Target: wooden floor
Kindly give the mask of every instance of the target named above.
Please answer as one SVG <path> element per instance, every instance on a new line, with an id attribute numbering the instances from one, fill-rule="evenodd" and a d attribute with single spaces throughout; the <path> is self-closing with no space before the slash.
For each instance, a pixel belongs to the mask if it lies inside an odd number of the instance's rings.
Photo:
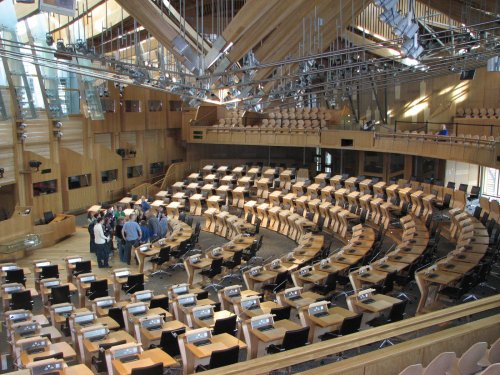
<path id="1" fill-rule="evenodd" d="M 73 235 L 50 247 L 34 250 L 29 256 L 15 262 L 20 266 L 29 268 L 33 272 L 33 261 L 40 259 L 46 259 L 54 263 L 59 265 L 60 279 L 66 281 L 66 271 L 64 257 L 77 255 L 82 256 L 85 260 L 89 259 L 95 262 L 97 257 L 89 252 L 89 236 L 87 228 L 77 227 L 76 231 Z M 111 277 L 110 269 L 99 269 L 96 262 L 91 269 L 98 277 Z M 120 262 L 117 253 L 109 264 L 114 268 L 127 267 L 125 264 Z M 33 274 L 27 276 L 27 287 L 34 287 L 34 278 Z M 127 266 L 133 271 L 139 269 L 133 260 L 131 266 Z"/>

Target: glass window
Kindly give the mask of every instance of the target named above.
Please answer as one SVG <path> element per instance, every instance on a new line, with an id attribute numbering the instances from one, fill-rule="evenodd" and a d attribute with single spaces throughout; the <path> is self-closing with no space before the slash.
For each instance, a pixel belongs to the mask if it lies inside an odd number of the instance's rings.
<path id="1" fill-rule="evenodd" d="M 163 173 L 164 167 L 164 162 L 155 162 L 150 164 L 150 174 L 154 175 Z"/>
<path id="2" fill-rule="evenodd" d="M 103 183 L 107 183 L 115 181 L 118 179 L 118 169 L 113 169 L 111 170 L 101 171 L 101 182 Z"/>
<path id="3" fill-rule="evenodd" d="M 149 112 L 161 112 L 162 110 L 162 106 L 163 104 L 161 100 L 149 100 L 148 102 L 148 106 Z"/>
<path id="4" fill-rule="evenodd" d="M 481 187 L 482 191 L 481 194 L 489 197 L 500 198 L 500 172 L 498 169 L 483 167 L 482 170 L 482 182 Z"/>
<path id="5" fill-rule="evenodd" d="M 90 186 L 91 184 L 91 175 L 89 174 L 83 174 L 85 175 L 69 176 L 68 179 L 68 188 L 69 190 L 81 188 Z"/>
<path id="6" fill-rule="evenodd" d="M 115 112 L 115 100 L 113 99 L 101 98 L 101 105 L 103 112 L 111 113 Z"/>
<path id="7" fill-rule="evenodd" d="M 331 173 L 332 171 L 332 154 L 329 152 L 325 152 L 325 173 Z"/>
<path id="8" fill-rule="evenodd" d="M 383 169 L 384 155 L 383 153 L 371 152 L 365 152 L 364 171 L 366 173 L 376 173 L 380 174 L 383 173 Z"/>
<path id="9" fill-rule="evenodd" d="M 141 165 L 137 165 L 139 166 L 132 166 L 127 168 L 127 177 L 130 178 L 138 177 L 143 175 L 143 166 Z"/>
<path id="10" fill-rule="evenodd" d="M 391 154 L 390 157 L 390 173 L 393 173 L 398 172 L 404 170 L 405 159 L 404 155 L 400 154 Z"/>
<path id="11" fill-rule="evenodd" d="M 47 180 L 49 181 L 45 181 L 34 183 L 33 186 L 33 196 L 38 196 L 43 195 L 52 194 L 57 192 L 57 180 Z"/>
<path id="12" fill-rule="evenodd" d="M 125 100 L 125 112 L 141 112 L 142 110 L 141 105 L 141 101 L 139 100 Z"/>

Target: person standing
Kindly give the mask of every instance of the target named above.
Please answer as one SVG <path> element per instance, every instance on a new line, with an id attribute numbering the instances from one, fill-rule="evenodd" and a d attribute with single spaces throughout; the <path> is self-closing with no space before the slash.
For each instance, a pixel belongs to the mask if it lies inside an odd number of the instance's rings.
<path id="1" fill-rule="evenodd" d="M 125 240 L 125 261 L 129 266 L 130 264 L 132 247 L 135 247 L 139 242 L 142 236 L 142 232 L 140 227 L 136 220 L 137 218 L 135 214 L 131 214 L 128 221 L 124 225 L 122 231 L 122 235 Z"/>
<path id="2" fill-rule="evenodd" d="M 122 231 L 124 223 L 124 219 L 123 217 L 119 217 L 117 221 L 117 223 L 115 227 L 115 236 L 117 244 L 118 252 L 120 261 L 122 262 L 126 262 L 125 253 L 125 241 L 123 238 Z"/>
<path id="3" fill-rule="evenodd" d="M 102 226 L 103 219 L 102 217 L 98 217 L 95 224 L 93 229 L 94 233 L 95 242 L 97 259 L 99 268 L 110 268 L 108 261 L 108 246 L 107 242 L 109 241 L 109 237 L 104 234 L 103 224 Z"/>
<path id="4" fill-rule="evenodd" d="M 160 238 L 161 238 L 161 230 L 160 223 L 157 217 L 151 211 L 147 212 L 148 221 L 147 221 L 150 237 L 150 242 L 154 242 Z"/>
<path id="5" fill-rule="evenodd" d="M 160 238 L 164 238 L 167 236 L 169 229 L 169 219 L 167 215 L 162 214 L 159 219 L 159 222 L 161 230 L 160 234 Z"/>
<path id="6" fill-rule="evenodd" d="M 90 253 L 95 253 L 96 251 L 95 240 L 94 231 L 94 227 L 99 216 L 99 214 L 95 214 L 92 218 L 88 225 L 88 230 L 90 238 Z"/>
<path id="7" fill-rule="evenodd" d="M 441 130 L 435 134 L 437 135 L 444 136 L 448 136 L 449 134 L 448 130 L 445 124 L 442 124 Z"/>

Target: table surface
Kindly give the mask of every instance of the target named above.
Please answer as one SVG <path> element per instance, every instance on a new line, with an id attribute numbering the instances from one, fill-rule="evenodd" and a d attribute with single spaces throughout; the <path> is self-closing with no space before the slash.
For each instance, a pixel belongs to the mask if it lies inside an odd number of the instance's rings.
<path id="1" fill-rule="evenodd" d="M 238 345 L 240 349 L 244 349 L 248 346 L 244 342 L 226 333 L 213 336 L 210 338 L 211 343 L 203 346 L 197 346 L 190 343 L 186 343 L 186 349 L 193 354 L 195 358 L 200 359 L 206 358 L 210 357 L 212 352 L 218 350 L 223 350 Z"/>
<path id="2" fill-rule="evenodd" d="M 164 367 L 178 366 L 179 365 L 177 361 L 169 355 L 159 348 L 154 348 L 143 352 L 139 355 L 139 359 L 135 361 L 126 362 L 122 362 L 118 359 L 112 360 L 113 369 L 120 375 L 128 375 L 132 373 L 132 369 L 146 367 L 161 362 L 163 363 Z"/>

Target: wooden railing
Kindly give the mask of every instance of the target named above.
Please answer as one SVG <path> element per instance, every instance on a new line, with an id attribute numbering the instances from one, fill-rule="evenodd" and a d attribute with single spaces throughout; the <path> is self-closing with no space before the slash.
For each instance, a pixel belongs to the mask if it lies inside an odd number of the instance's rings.
<path id="1" fill-rule="evenodd" d="M 500 294 L 475 301 L 461 304 L 445 309 L 414 317 L 379 327 L 366 330 L 343 337 L 318 343 L 276 354 L 266 356 L 218 369 L 207 371 L 206 375 L 221 374 L 236 374 L 245 373 L 245 375 L 262 374 L 278 369 L 337 354 L 347 350 L 354 349 L 398 336 L 413 333 L 458 319 L 467 317 L 479 313 L 500 308 Z"/>
<path id="2" fill-rule="evenodd" d="M 302 375 L 320 375 L 368 374 L 375 375 L 397 374 L 409 365 L 420 363 L 426 366 L 434 358 L 442 352 L 454 352 L 460 357 L 468 348 L 477 342 L 484 341 L 491 345 L 500 335 L 500 319 L 497 315 L 430 334 L 392 346 L 360 355 L 303 372 Z"/>
<path id="3" fill-rule="evenodd" d="M 192 161 L 190 162 L 180 162 L 171 164 L 167 171 L 163 180 L 160 187 L 160 190 L 166 190 L 166 188 L 172 186 L 175 182 L 179 181 L 183 181 L 185 177 L 191 173 L 198 171 L 200 168 L 200 161 Z"/>

